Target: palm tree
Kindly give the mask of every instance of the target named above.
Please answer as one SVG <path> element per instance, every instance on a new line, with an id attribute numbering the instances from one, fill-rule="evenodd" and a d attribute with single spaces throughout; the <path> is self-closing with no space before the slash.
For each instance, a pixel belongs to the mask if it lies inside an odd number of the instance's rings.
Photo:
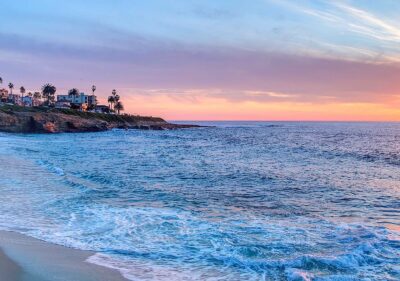
<path id="1" fill-rule="evenodd" d="M 0 102 L 2 102 L 4 98 L 5 94 L 3 91 L 2 94 L 0 96 Z M 3 82 L 3 80 L 1 76 L 0 78 L 0 84 L 4 83 Z"/>
<path id="2" fill-rule="evenodd" d="M 118 115 L 121 113 L 119 112 L 124 110 L 124 106 L 123 106 L 122 102 L 118 101 L 118 103 L 117 101 L 114 107 L 115 110 L 117 111 Z"/>
<path id="3" fill-rule="evenodd" d="M 8 85 L 8 86 L 10 90 L 10 94 L 9 94 L 7 99 L 8 99 L 9 102 L 13 102 L 11 101 L 13 100 L 11 94 L 12 96 L 12 91 L 14 87 L 14 84 L 10 82 Z"/>
<path id="4" fill-rule="evenodd" d="M 71 89 L 68 91 L 68 95 L 72 96 L 77 97 L 80 95 L 80 91 L 78 89 L 74 88 L 72 89 Z"/>
<path id="5" fill-rule="evenodd" d="M 21 98 L 23 98 L 24 93 L 25 95 L 26 90 L 22 85 L 20 88 Z"/>
<path id="6" fill-rule="evenodd" d="M 10 94 L 12 94 L 12 91 L 14 87 L 14 84 L 10 82 L 8 85 L 8 86 L 10 90 Z"/>
<path id="7" fill-rule="evenodd" d="M 97 88 L 96 87 L 95 85 L 92 85 L 92 104 L 90 105 L 90 109 L 94 109 L 95 108 L 97 104 L 97 100 L 95 96 L 95 92 Z"/>
<path id="8" fill-rule="evenodd" d="M 110 104 L 110 109 L 112 109 L 117 101 L 117 92 L 114 88 L 112 91 L 112 95 L 108 97 L 108 101 Z M 119 97 L 118 98 L 119 100 Z"/>
<path id="9" fill-rule="evenodd" d="M 56 92 L 56 87 L 54 85 L 50 84 L 45 84 L 42 88 L 42 96 L 47 99 L 47 105 L 50 105 L 50 101 L 54 101 L 54 96 Z"/>
<path id="10" fill-rule="evenodd" d="M 109 107 L 111 110 L 113 105 L 115 101 L 115 100 L 113 96 L 109 96 L 108 99 Z"/>

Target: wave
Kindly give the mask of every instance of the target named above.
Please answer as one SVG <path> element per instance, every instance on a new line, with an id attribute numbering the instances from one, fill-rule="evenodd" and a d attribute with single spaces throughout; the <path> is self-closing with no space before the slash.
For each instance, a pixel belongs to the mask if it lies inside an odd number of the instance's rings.
<path id="1" fill-rule="evenodd" d="M 80 208 L 70 215 L 65 226 L 59 229 L 29 230 L 30 235 L 54 243 L 76 248 L 97 251 L 95 255 L 89 258 L 89 262 L 117 269 L 129 280 L 177 280 L 204 280 L 208 281 L 227 280 L 364 280 L 360 277 L 374 280 L 383 274 L 390 280 L 396 280 L 400 272 L 395 270 L 400 261 L 400 240 L 391 239 L 391 230 L 380 227 L 373 228 L 349 224 L 336 225 L 324 220 L 314 221 L 297 221 L 296 224 L 283 226 L 280 222 L 271 220 L 269 225 L 264 222 L 233 218 L 228 222 L 213 222 L 186 211 L 162 208 L 118 208 L 106 206 Z M 316 228 L 305 233 L 299 226 L 314 224 Z M 246 233 L 246 237 L 242 237 L 240 233 Z M 306 240 L 313 236 L 313 240 Z"/>
<path id="2" fill-rule="evenodd" d="M 65 174 L 64 170 L 60 167 L 54 165 L 47 161 L 41 160 L 36 161 L 36 162 L 39 166 L 43 167 L 48 171 L 56 175 L 61 176 L 65 176 Z"/>
<path id="3" fill-rule="evenodd" d="M 233 267 L 216 267 L 204 265 L 191 268 L 184 264 L 180 264 L 172 266 L 161 265 L 156 262 L 143 261 L 125 258 L 120 256 L 98 253 L 88 258 L 88 262 L 107 267 L 119 270 L 124 277 L 132 281 L 143 280 L 173 281 L 194 280 L 214 281 L 219 280 L 255 280 L 324 281 L 376 280 L 380 274 L 384 274 L 387 280 L 395 281 L 400 275 L 400 271 L 395 268 L 400 261 L 400 257 L 394 250 L 389 254 L 383 249 L 381 244 L 373 244 L 365 243 L 350 252 L 336 256 L 302 256 L 293 260 L 263 261 L 258 262 L 257 269 L 252 262 L 245 270 Z M 369 270 L 374 267 L 374 271 Z"/>

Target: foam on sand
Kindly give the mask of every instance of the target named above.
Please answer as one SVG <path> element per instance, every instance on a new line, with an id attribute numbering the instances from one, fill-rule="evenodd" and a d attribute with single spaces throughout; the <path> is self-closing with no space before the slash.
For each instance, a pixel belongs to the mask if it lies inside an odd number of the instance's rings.
<path id="1" fill-rule="evenodd" d="M 125 280 L 118 271 L 85 262 L 88 257 L 94 253 L 72 249 L 45 242 L 12 232 L 0 231 L 0 272 L 3 279 L 9 281 L 25 280 L 34 281 L 69 281 L 73 280 L 88 281 L 121 281 Z"/>

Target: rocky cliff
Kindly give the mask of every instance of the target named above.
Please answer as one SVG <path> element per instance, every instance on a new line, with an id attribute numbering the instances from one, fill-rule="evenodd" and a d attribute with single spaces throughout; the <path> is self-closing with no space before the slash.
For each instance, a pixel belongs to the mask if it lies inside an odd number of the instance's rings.
<path id="1" fill-rule="evenodd" d="M 4 132 L 19 133 L 51 133 L 74 132 L 90 132 L 103 131 L 115 128 L 128 129 L 134 129 L 157 130 L 187 128 L 196 126 L 171 124 L 160 118 L 156 117 L 149 117 L 126 115 L 110 115 L 106 114 L 78 112 L 71 110 L 48 109 L 44 108 L 40 109 L 24 108 L 13 106 L 4 106 L 0 108 L 0 131 Z"/>

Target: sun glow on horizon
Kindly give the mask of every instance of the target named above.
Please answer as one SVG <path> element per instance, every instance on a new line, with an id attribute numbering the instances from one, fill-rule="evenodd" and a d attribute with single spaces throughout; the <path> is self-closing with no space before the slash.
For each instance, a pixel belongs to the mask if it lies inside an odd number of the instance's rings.
<path id="1" fill-rule="evenodd" d="M 150 115 L 154 115 L 155 112 L 167 120 L 173 120 L 223 121 L 227 120 L 234 121 L 400 121 L 400 105 L 397 106 L 383 103 L 342 103 L 328 102 L 324 103 L 278 102 L 273 102 L 263 103 L 250 101 L 240 102 L 233 102 L 215 98 L 200 98 L 195 101 L 185 100 L 178 100 L 167 96 L 145 97 L 141 96 L 139 97 L 131 98 L 125 102 L 126 111 L 133 114 Z"/>

